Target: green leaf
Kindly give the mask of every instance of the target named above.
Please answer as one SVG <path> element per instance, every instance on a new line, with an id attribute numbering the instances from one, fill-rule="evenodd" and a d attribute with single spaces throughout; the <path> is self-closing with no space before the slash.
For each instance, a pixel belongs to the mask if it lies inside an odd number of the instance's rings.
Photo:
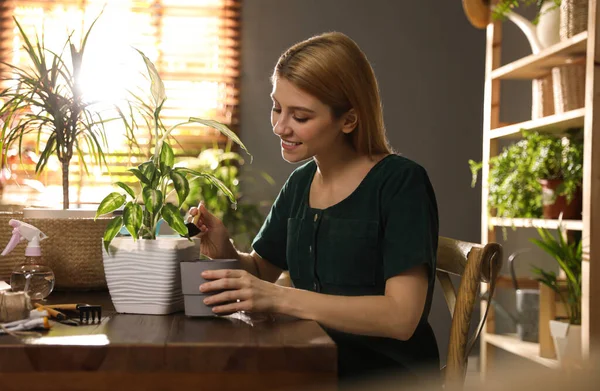
<path id="1" fill-rule="evenodd" d="M 124 204 L 126 200 L 125 196 L 117 192 L 112 192 L 103 199 L 98 207 L 95 217 L 95 219 L 100 216 L 114 211 L 119 208 Z"/>
<path id="2" fill-rule="evenodd" d="M 189 194 L 190 190 L 189 182 L 185 176 L 179 172 L 175 171 L 170 171 L 170 177 L 172 181 L 177 194 L 179 203 L 177 207 L 180 207 L 186 199 Z"/>
<path id="3" fill-rule="evenodd" d="M 147 210 L 152 214 L 156 213 L 161 207 L 163 200 L 163 195 L 161 191 L 155 189 L 149 188 L 143 189 L 143 196 L 144 204 Z"/>
<path id="4" fill-rule="evenodd" d="M 172 149 L 169 144 L 164 141 L 163 141 L 160 154 L 160 163 L 167 167 L 173 167 L 174 163 L 174 154 Z"/>
<path id="5" fill-rule="evenodd" d="M 35 172 L 40 173 L 43 171 L 49 160 L 51 155 L 56 151 L 57 144 L 56 141 L 56 134 L 51 134 L 41 155 L 36 165 Z"/>
<path id="6" fill-rule="evenodd" d="M 181 167 L 176 169 L 173 171 L 180 172 L 184 172 L 193 175 L 197 177 L 201 177 L 205 179 L 214 185 L 228 197 L 231 203 L 236 204 L 237 202 L 235 196 L 231 190 L 219 179 L 213 175 L 208 173 L 199 172 L 188 168 Z"/>
<path id="7" fill-rule="evenodd" d="M 122 227 L 123 223 L 123 216 L 117 216 L 111 220 L 111 221 L 108 225 L 104 233 L 103 239 L 104 247 L 107 252 L 109 251 L 109 246 L 113 239 L 118 234 Z"/>
<path id="8" fill-rule="evenodd" d="M 183 236 L 188 236 L 188 230 L 180 213 L 178 208 L 171 204 L 165 204 L 161 212 L 163 219 L 167 222 L 170 227 Z"/>
<path id="9" fill-rule="evenodd" d="M 142 57 L 145 63 L 151 82 L 151 91 L 154 102 L 154 110 L 162 105 L 166 98 L 166 96 L 164 84 L 155 66 L 152 62 L 141 50 L 135 49 Z"/>
<path id="10" fill-rule="evenodd" d="M 140 170 L 149 182 L 149 187 L 156 188 L 161 175 L 158 175 L 158 171 L 156 165 L 151 159 L 150 161 L 145 162 L 138 166 Z"/>
<path id="11" fill-rule="evenodd" d="M 125 226 L 134 239 L 138 239 L 138 233 L 142 225 L 143 213 L 142 208 L 138 203 L 128 202 L 124 209 L 123 216 L 123 222 Z"/>
<path id="12" fill-rule="evenodd" d="M 253 157 L 249 152 L 245 146 L 236 134 L 224 124 L 213 120 L 207 120 L 195 117 L 191 117 L 188 121 L 199 123 L 217 130 L 229 138 L 241 147 L 250 157 L 252 163 Z"/>
<path id="13" fill-rule="evenodd" d="M 150 186 L 150 181 L 148 180 L 143 172 L 136 168 L 131 168 L 127 170 L 131 172 L 139 179 L 142 184 Z"/>
<path id="14" fill-rule="evenodd" d="M 119 181 L 115 183 L 115 184 L 120 187 L 124 190 L 134 199 L 136 198 L 134 191 L 126 184 L 122 182 Z"/>

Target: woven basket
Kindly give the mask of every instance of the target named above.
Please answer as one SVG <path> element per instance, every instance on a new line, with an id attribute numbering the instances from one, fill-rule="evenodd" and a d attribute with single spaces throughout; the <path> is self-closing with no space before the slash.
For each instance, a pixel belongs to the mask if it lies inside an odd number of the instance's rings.
<path id="1" fill-rule="evenodd" d="M 555 114 L 555 103 L 553 89 L 553 78 L 552 74 L 550 74 L 542 78 L 534 79 L 532 81 L 532 119 L 536 119 Z"/>
<path id="2" fill-rule="evenodd" d="M 554 104 L 556 113 L 562 113 L 583 107 L 585 103 L 585 62 L 560 67 L 556 67 L 552 69 L 554 92 Z"/>
<path id="3" fill-rule="evenodd" d="M 554 104 L 556 113 L 561 113 L 583 107 L 585 103 L 585 62 L 559 67 L 553 68 L 552 72 L 554 81 Z M 559 34 L 562 41 L 570 38 L 575 35 L 587 30 L 589 1 L 587 0 L 562 0 L 560 7 L 560 25 Z"/>
<path id="4" fill-rule="evenodd" d="M 55 275 L 55 290 L 103 290 L 107 289 L 102 257 L 102 236 L 111 218 L 100 218 L 95 221 L 91 218 L 64 218 L 60 219 L 44 218 L 26 218 L 22 221 L 34 225 L 49 237 L 41 242 L 42 255 L 48 265 L 53 271 Z"/>
<path id="5" fill-rule="evenodd" d="M 560 7 L 560 26 L 559 33 L 561 40 L 567 39 L 577 34 L 587 30 L 588 16 L 589 0 L 562 0 Z"/>
<path id="6" fill-rule="evenodd" d="M 11 274 L 16 265 L 23 261 L 24 257 L 24 251 L 26 244 L 22 242 L 10 253 L 4 256 L 0 257 L 0 280 L 9 283 Z M 0 211 L 0 248 L 3 250 L 9 242 L 12 236 L 13 228 L 7 223 L 12 219 L 22 220 L 23 216 L 23 212 L 4 211 Z"/>

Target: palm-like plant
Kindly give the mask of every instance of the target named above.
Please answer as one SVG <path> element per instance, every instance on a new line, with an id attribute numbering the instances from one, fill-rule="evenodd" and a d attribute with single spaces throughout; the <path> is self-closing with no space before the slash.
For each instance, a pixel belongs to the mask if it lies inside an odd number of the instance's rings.
<path id="1" fill-rule="evenodd" d="M 44 42 L 37 37 L 35 44 L 30 40 L 17 20 L 13 18 L 24 42 L 24 48 L 30 61 L 30 67 L 22 67 L 4 62 L 13 75 L 7 79 L 15 84 L 0 92 L 0 98 L 3 102 L 0 111 L 0 116 L 3 120 L 0 148 L 5 158 L 10 148 L 17 147 L 20 157 L 23 143 L 28 137 L 36 141 L 36 147 L 41 153 L 35 168 L 36 175 L 43 171 L 52 155 L 56 154 L 62 169 L 63 209 L 69 209 L 69 167 L 74 154 L 78 154 L 79 159 L 87 174 L 88 170 L 84 157 L 86 153 L 91 155 L 97 165 L 106 164 L 103 148 L 107 146 L 104 122 L 98 113 L 90 109 L 92 102 L 88 102 L 83 99 L 79 81 L 85 48 L 90 33 L 98 18 L 96 18 L 87 31 L 78 50 L 72 42 L 72 34 L 69 35 L 61 52 L 57 53 L 44 46 Z M 70 53 L 70 63 L 64 59 L 67 49 Z"/>
<path id="2" fill-rule="evenodd" d="M 569 323 L 577 325 L 581 324 L 581 305 L 582 287 L 581 283 L 582 269 L 582 241 L 568 242 L 560 233 L 557 240 L 547 229 L 541 228 L 537 228 L 541 239 L 529 239 L 534 243 L 553 257 L 564 272 L 566 276 L 566 292 L 564 292 L 563 283 L 557 279 L 557 275 L 552 271 L 549 272 L 537 267 L 533 267 L 533 272 L 538 276 L 537 280 L 546 285 L 559 295 L 561 301 L 565 304 L 569 319 Z"/>

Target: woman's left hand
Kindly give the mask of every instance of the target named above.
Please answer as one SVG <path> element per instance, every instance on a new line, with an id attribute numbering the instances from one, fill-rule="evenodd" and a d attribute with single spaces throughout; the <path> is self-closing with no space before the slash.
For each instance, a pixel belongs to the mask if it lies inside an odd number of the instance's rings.
<path id="1" fill-rule="evenodd" d="M 243 270 L 236 270 L 227 269 L 223 270 L 207 270 L 202 273 L 203 278 L 210 281 L 199 286 L 202 293 L 208 293 L 216 291 L 224 291 L 205 298 L 204 303 L 213 306 L 213 312 L 217 314 L 226 314 L 240 311 L 255 312 L 275 312 L 277 296 L 280 287 L 272 283 L 262 280 Z"/>

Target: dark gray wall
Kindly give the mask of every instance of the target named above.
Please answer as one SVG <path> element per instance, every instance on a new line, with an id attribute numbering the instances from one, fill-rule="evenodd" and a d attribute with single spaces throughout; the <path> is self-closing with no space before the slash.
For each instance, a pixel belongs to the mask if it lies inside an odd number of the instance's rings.
<path id="1" fill-rule="evenodd" d="M 359 44 L 373 65 L 380 84 L 389 139 L 396 150 L 423 165 L 428 171 L 436 192 L 439 209 L 441 235 L 472 241 L 480 240 L 480 189 L 471 189 L 467 159 L 481 159 L 481 137 L 485 46 L 485 33 L 472 27 L 465 18 L 459 1 L 422 0 L 418 1 L 380 0 L 245 0 L 243 12 L 243 56 L 241 129 L 242 139 L 254 156 L 253 171 L 266 171 L 275 178 L 276 186 L 247 186 L 246 193 L 253 200 L 272 199 L 295 166 L 282 161 L 278 139 L 272 133 L 270 122 L 270 74 L 281 52 L 296 42 L 326 31 L 340 31 L 350 36 Z M 442 357 L 446 355 L 450 318 L 438 285 L 430 319 L 436 333 Z"/>

